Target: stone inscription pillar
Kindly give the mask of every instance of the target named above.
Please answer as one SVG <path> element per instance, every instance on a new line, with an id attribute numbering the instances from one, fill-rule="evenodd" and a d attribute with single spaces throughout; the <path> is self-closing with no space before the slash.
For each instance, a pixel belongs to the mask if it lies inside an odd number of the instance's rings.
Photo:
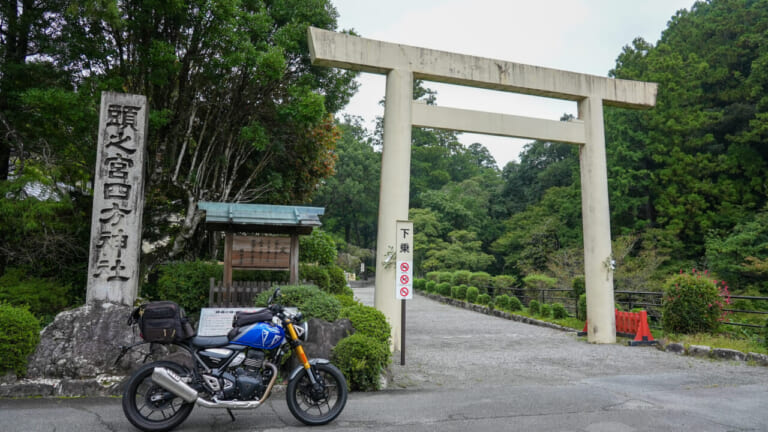
<path id="1" fill-rule="evenodd" d="M 144 197 L 144 165 L 147 130 L 147 105 L 145 96 L 102 92 L 96 160 L 87 291 L 87 303 L 102 301 L 132 306 L 138 294 L 139 265 Z"/>
<path id="2" fill-rule="evenodd" d="M 395 285 L 396 271 L 395 266 L 396 260 L 393 256 L 387 263 L 388 253 L 396 251 L 396 220 L 408 220 L 411 147 L 411 114 L 413 75 L 410 71 L 392 70 L 387 74 L 382 157 L 378 228 L 377 235 L 376 268 L 374 304 L 388 319 L 392 332 L 392 350 L 400 350 L 401 343 L 400 338 L 401 310 L 399 302 L 396 298 Z"/>

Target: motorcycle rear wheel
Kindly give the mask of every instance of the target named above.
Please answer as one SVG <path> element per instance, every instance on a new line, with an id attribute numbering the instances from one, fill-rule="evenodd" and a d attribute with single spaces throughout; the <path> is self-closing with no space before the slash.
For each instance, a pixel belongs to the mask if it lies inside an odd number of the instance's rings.
<path id="1" fill-rule="evenodd" d="M 189 376 L 189 370 L 175 363 L 166 361 L 160 361 L 147 364 L 138 369 L 131 377 L 125 387 L 122 399 L 122 405 L 125 416 L 134 426 L 146 432 L 163 432 L 171 430 L 183 422 L 189 415 L 194 407 L 194 403 L 188 403 L 154 383 L 151 377 L 155 367 L 164 367 L 181 376 Z"/>
<path id="2" fill-rule="evenodd" d="M 346 404 L 348 393 L 346 381 L 341 371 L 331 364 L 317 364 L 312 366 L 316 380 L 323 386 L 315 391 L 306 370 L 301 371 L 287 386 L 287 403 L 290 411 L 296 419 L 307 425 L 322 425 L 333 421 L 341 412 Z"/>

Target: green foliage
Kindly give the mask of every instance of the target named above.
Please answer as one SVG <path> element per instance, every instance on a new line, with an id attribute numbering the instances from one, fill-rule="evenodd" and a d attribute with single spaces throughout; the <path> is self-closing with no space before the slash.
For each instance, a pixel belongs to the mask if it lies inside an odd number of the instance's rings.
<path id="1" fill-rule="evenodd" d="M 328 292 L 331 292 L 331 281 L 330 276 L 326 267 L 309 264 L 300 264 L 299 269 L 299 280 L 313 282 L 321 289 Z"/>
<path id="2" fill-rule="evenodd" d="M 581 294 L 579 297 L 577 307 L 577 318 L 583 320 L 587 320 L 587 305 L 586 294 Z"/>
<path id="3" fill-rule="evenodd" d="M 530 300 L 528 308 L 530 313 L 534 315 L 536 315 L 540 314 L 541 308 L 539 301 L 535 300 Z"/>
<path id="4" fill-rule="evenodd" d="M 333 348 L 332 361 L 343 373 L 351 390 L 360 390 L 365 391 L 376 390 L 380 389 L 380 376 L 384 369 L 391 361 L 391 355 L 388 344 L 362 333 L 356 333 L 343 339 Z"/>
<path id="5" fill-rule="evenodd" d="M 339 302 L 342 309 L 349 307 L 361 304 L 354 298 L 353 292 L 348 294 L 339 294 L 333 295 Z"/>
<path id="6" fill-rule="evenodd" d="M 571 287 L 572 285 L 572 293 L 571 293 L 574 298 L 578 298 L 586 292 L 585 277 L 583 276 L 578 276 L 574 278 L 573 277 Z"/>
<path id="7" fill-rule="evenodd" d="M 455 285 L 460 285 L 464 284 L 465 285 L 469 283 L 470 275 L 471 277 L 471 272 L 466 270 L 460 270 L 453 273 L 451 282 Z"/>
<path id="8" fill-rule="evenodd" d="M 0 350 L 3 354 L 0 358 L 0 373 L 13 372 L 20 377 L 26 373 L 27 359 L 29 355 L 33 353 L 39 341 L 40 324 L 33 314 L 23 307 L 16 307 L 6 303 L 0 302 Z"/>
<path id="9" fill-rule="evenodd" d="M 470 278 L 470 284 L 479 288 L 482 293 L 487 293 L 488 289 L 491 285 L 491 277 L 488 273 L 484 272 L 473 272 Z"/>
<path id="10" fill-rule="evenodd" d="M 453 276 L 451 272 L 443 271 L 439 271 L 441 272 L 437 272 L 437 282 L 440 283 L 451 283 L 452 281 L 452 276 Z"/>
<path id="11" fill-rule="evenodd" d="M 280 287 L 281 295 L 276 301 L 285 306 L 293 306 L 298 308 L 304 315 L 307 319 L 312 318 L 318 318 L 330 322 L 337 320 L 341 311 L 341 303 L 336 297 L 314 286 L 302 285 L 296 285 L 294 286 L 284 286 Z M 261 293 L 257 296 L 254 302 L 254 306 L 267 306 L 267 301 L 274 291 L 274 288 Z"/>
<path id="12" fill-rule="evenodd" d="M 694 269 L 691 274 L 681 272 L 667 279 L 664 285 L 664 292 L 662 314 L 662 324 L 665 331 L 673 333 L 691 334 L 701 332 L 713 332 L 719 329 L 720 321 L 725 318 L 722 310 L 729 301 L 727 286 L 707 278 L 707 274 L 701 274 Z"/>
<path id="13" fill-rule="evenodd" d="M 341 267 L 334 265 L 326 265 L 325 269 L 329 276 L 329 280 L 328 291 L 333 294 L 340 294 L 344 292 L 347 287 L 347 281 L 343 270 Z"/>
<path id="14" fill-rule="evenodd" d="M 509 306 L 509 310 L 512 311 L 522 311 L 523 307 L 522 303 L 518 297 L 512 296 L 511 298 L 510 296 Z"/>
<path id="15" fill-rule="evenodd" d="M 480 294 L 477 298 L 477 304 L 484 305 L 490 305 L 492 302 L 492 298 L 487 294 Z"/>
<path id="16" fill-rule="evenodd" d="M 437 271 L 431 271 L 426 273 L 426 279 L 430 281 L 438 282 L 439 280 L 439 272 Z"/>
<path id="17" fill-rule="evenodd" d="M 437 282 L 433 280 L 429 280 L 426 284 L 426 288 L 427 292 L 431 293 L 435 293 L 437 291 L 436 286 L 437 286 Z"/>
<path id="18" fill-rule="evenodd" d="M 510 308 L 510 302 L 511 300 L 509 296 L 505 294 L 498 296 L 495 299 L 495 304 L 498 309 L 507 310 Z"/>
<path id="19" fill-rule="evenodd" d="M 33 314 L 44 323 L 50 323 L 54 316 L 69 305 L 68 300 L 71 288 L 61 284 L 54 280 L 27 276 L 24 271 L 17 269 L 7 269 L 5 274 L 0 279 L 0 302 L 19 307 L 26 305 Z"/>
<path id="20" fill-rule="evenodd" d="M 471 286 L 467 288 L 466 296 L 466 300 L 471 303 L 476 303 L 478 299 L 480 293 L 478 288 L 473 286 Z"/>
<path id="21" fill-rule="evenodd" d="M 568 317 L 568 315 L 567 311 L 562 303 L 555 303 L 551 305 L 552 313 L 552 317 L 555 319 L 563 319 Z"/>
<path id="22" fill-rule="evenodd" d="M 541 304 L 539 310 L 539 315 L 543 318 L 547 318 L 551 317 L 552 313 L 552 306 L 548 304 Z"/>
<path id="23" fill-rule="evenodd" d="M 522 279 L 525 287 L 527 296 L 533 298 L 538 296 L 541 290 L 554 288 L 557 280 L 548 276 L 541 274 L 529 274 Z"/>
<path id="24" fill-rule="evenodd" d="M 361 333 L 384 343 L 388 346 L 391 336 L 391 328 L 386 318 L 383 313 L 372 307 L 360 304 L 348 307 L 342 309 L 339 316 L 341 318 L 349 318 L 356 333 Z"/>
<path id="25" fill-rule="evenodd" d="M 157 279 L 156 283 L 146 283 L 141 287 L 142 296 L 146 297 L 151 300 L 169 300 L 178 303 L 190 315 L 195 315 L 199 313 L 201 308 L 208 306 L 210 286 L 210 278 L 222 279 L 223 267 L 214 262 L 198 261 L 190 262 L 173 262 L 157 266 L 155 272 Z"/>
<path id="26" fill-rule="evenodd" d="M 436 292 L 440 295 L 447 297 L 451 296 L 451 284 L 448 282 L 442 282 L 436 285 Z"/>
<path id="27" fill-rule="evenodd" d="M 495 292 L 501 292 L 508 289 L 514 287 L 517 282 L 517 278 L 513 276 L 509 275 L 499 275 L 492 278 L 492 286 L 498 290 Z"/>
<path id="28" fill-rule="evenodd" d="M 467 291 L 468 289 L 467 285 L 462 284 L 456 287 L 456 292 L 454 298 L 461 300 L 465 300 L 467 295 Z"/>
<path id="29" fill-rule="evenodd" d="M 413 282 L 414 289 L 418 291 L 424 291 L 426 288 L 427 280 L 419 278 L 415 278 Z"/>
<path id="30" fill-rule="evenodd" d="M 323 266 L 333 264 L 337 256 L 336 245 L 331 236 L 323 231 L 315 228 L 309 236 L 300 236 L 299 258 L 301 263 L 313 263 Z"/>

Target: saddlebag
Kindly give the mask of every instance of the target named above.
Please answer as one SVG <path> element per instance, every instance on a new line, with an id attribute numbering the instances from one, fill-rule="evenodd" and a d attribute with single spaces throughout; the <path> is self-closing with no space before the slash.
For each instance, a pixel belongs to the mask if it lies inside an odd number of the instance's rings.
<path id="1" fill-rule="evenodd" d="M 259 322 L 264 322 L 273 320 L 273 313 L 268 309 L 263 309 L 256 312 L 246 312 L 240 311 L 236 312 L 233 318 L 232 327 L 241 327 Z"/>
<path id="2" fill-rule="evenodd" d="M 169 343 L 182 341 L 195 336 L 195 331 L 184 314 L 184 310 L 177 303 L 170 301 L 156 301 L 141 305 L 133 313 L 128 323 L 137 323 L 139 327 L 141 336 L 145 342 L 162 343 Z"/>

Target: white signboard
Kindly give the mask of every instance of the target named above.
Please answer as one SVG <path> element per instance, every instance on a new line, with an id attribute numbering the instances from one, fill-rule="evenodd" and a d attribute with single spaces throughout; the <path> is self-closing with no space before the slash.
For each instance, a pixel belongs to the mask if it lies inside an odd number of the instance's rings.
<path id="1" fill-rule="evenodd" d="M 197 336 L 225 336 L 232 328 L 232 323 L 235 313 L 239 311 L 252 312 L 256 312 L 266 308 L 263 307 L 252 307 L 248 308 L 202 308 L 198 325 Z M 298 310 L 294 307 L 285 307 L 286 311 L 295 314 Z"/>
<path id="2" fill-rule="evenodd" d="M 408 300 L 413 298 L 413 223 L 410 221 L 397 221 L 396 226 L 397 231 L 396 240 L 396 254 L 397 258 L 396 263 L 396 300 Z"/>

